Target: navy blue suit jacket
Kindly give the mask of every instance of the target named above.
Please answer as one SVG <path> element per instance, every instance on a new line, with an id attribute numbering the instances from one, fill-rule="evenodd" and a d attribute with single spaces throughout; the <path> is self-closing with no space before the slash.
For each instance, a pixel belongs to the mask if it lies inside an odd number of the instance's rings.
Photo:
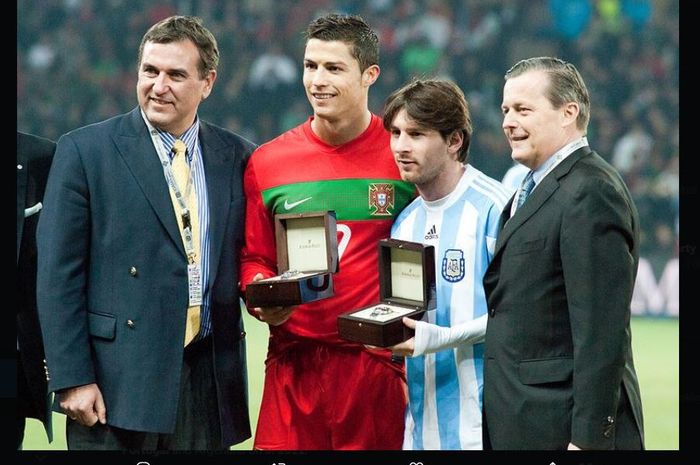
<path id="1" fill-rule="evenodd" d="M 134 431 L 170 433 L 174 430 L 179 392 L 188 291 L 186 256 L 163 171 L 138 107 L 131 112 L 70 132 L 59 139 L 45 198 L 45 212 L 39 224 L 38 306 L 45 342 L 51 391 L 97 382 L 107 407 L 107 424 Z M 239 302 L 238 279 L 239 250 L 242 242 L 245 204 L 242 183 L 243 168 L 255 145 L 233 133 L 202 121 L 199 134 L 208 193 L 210 217 L 210 283 L 215 369 L 223 444 L 231 445 L 250 437 L 248 409 L 244 331 Z"/>

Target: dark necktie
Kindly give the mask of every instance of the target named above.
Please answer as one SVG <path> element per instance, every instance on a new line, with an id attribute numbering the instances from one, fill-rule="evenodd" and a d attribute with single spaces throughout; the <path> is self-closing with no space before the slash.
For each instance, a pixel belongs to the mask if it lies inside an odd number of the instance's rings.
<path id="1" fill-rule="evenodd" d="M 535 184 L 533 177 L 533 171 L 529 171 L 523 181 L 520 194 L 518 200 L 516 211 L 521 208 L 533 189 Z"/>

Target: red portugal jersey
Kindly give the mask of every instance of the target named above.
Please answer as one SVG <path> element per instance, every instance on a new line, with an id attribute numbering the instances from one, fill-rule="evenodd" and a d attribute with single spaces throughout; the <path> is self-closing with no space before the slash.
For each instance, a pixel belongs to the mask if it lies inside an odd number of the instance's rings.
<path id="1" fill-rule="evenodd" d="M 415 197 L 413 185 L 402 181 L 390 150 L 389 135 L 376 115 L 372 115 L 370 126 L 358 138 L 339 146 L 332 146 L 319 139 L 311 130 L 311 119 L 258 148 L 251 156 L 245 172 L 246 215 L 245 244 L 242 254 L 241 284 L 247 285 L 258 272 L 269 278 L 277 274 L 275 237 L 273 219 L 275 214 L 335 210 L 338 227 L 339 271 L 333 275 L 334 297 L 298 306 L 286 324 L 269 327 L 278 347 L 306 338 L 337 344 L 351 344 L 338 338 L 337 315 L 379 302 L 377 244 L 380 239 L 389 237 L 393 219 Z"/>

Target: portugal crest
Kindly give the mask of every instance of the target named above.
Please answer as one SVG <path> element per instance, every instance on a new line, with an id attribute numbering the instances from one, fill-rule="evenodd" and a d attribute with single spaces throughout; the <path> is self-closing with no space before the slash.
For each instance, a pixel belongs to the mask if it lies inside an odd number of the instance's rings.
<path id="1" fill-rule="evenodd" d="M 391 216 L 392 212 L 388 209 L 394 208 L 394 186 L 390 183 L 370 183 L 369 188 L 369 207 L 374 210 L 370 212 L 371 215 L 382 216 Z"/>
<path id="2" fill-rule="evenodd" d="M 465 260 L 463 251 L 458 249 L 447 249 L 442 261 L 442 275 L 445 280 L 449 282 L 459 282 L 465 277 Z"/>

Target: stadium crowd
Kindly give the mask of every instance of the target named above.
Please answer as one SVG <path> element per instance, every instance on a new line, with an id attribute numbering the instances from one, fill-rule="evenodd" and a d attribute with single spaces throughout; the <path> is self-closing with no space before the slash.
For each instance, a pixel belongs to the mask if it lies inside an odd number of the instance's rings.
<path id="1" fill-rule="evenodd" d="M 463 89 L 470 104 L 475 130 L 470 153 L 472 163 L 487 174 L 500 179 L 512 163 L 501 125 L 501 92 L 505 70 L 522 57 L 545 55 L 558 56 L 577 65 L 589 86 L 594 110 L 588 136 L 596 149 L 618 168 L 635 198 L 642 224 L 641 261 L 633 313 L 678 315 L 679 121 L 679 4 L 673 0 L 448 0 L 240 0 L 180 0 L 158 1 L 132 0 L 24 0 L 17 3 L 17 129 L 56 140 L 67 131 L 132 109 L 136 82 L 136 64 L 133 52 L 145 30 L 153 23 L 172 14 L 200 15 L 219 41 L 221 53 L 217 87 L 212 97 L 201 109 L 201 116 L 261 144 L 305 120 L 311 113 L 301 85 L 303 39 L 299 32 L 312 18 L 329 11 L 360 14 L 380 33 L 382 74 L 370 93 L 370 108 L 379 115 L 386 96 L 413 76 L 452 78 Z"/>

